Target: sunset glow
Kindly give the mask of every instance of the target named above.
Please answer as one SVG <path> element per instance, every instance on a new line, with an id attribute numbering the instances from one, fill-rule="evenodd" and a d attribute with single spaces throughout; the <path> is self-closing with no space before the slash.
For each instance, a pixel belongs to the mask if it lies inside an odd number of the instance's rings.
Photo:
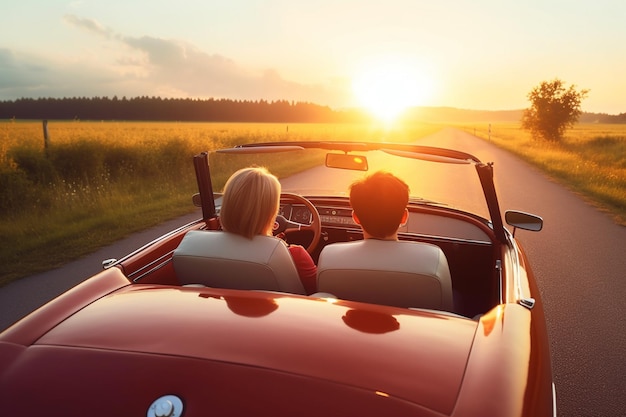
<path id="1" fill-rule="evenodd" d="M 556 78 L 591 92 L 581 105 L 584 112 L 625 113 L 626 79 L 626 54 L 621 53 L 626 35 L 626 1 L 569 2 L 566 7 L 556 1 L 496 2 L 487 0 L 438 2 L 399 0 L 384 2 L 329 1 L 302 2 L 231 0 L 227 2 L 194 2 L 182 8 L 171 2 L 111 0 L 105 2 L 48 0 L 11 2 L 0 15 L 0 69 L 3 75 L 0 96 L 3 100 L 44 97 L 151 97 L 309 102 L 341 110 L 361 105 L 382 119 L 391 120 L 411 105 L 482 110 L 521 110 L 528 106 L 527 94 L 541 82 Z"/>
<path id="2" fill-rule="evenodd" d="M 432 83 L 423 76 L 399 64 L 391 62 L 383 62 L 368 68 L 353 79 L 352 88 L 358 103 L 364 107 L 376 117 L 384 121 L 390 122 L 398 117 L 408 108 L 412 106 L 422 105 L 431 93 Z"/>

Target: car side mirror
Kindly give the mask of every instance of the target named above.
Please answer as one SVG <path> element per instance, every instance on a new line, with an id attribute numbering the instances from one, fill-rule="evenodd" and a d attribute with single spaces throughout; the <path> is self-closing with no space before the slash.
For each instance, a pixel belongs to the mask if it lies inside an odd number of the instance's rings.
<path id="1" fill-rule="evenodd" d="M 192 195 L 192 202 L 195 207 L 202 207 L 202 203 L 201 198 L 199 193 L 197 193 Z M 222 193 L 213 193 L 214 204 L 217 206 L 221 205 L 220 200 L 222 196 Z"/>
<path id="2" fill-rule="evenodd" d="M 543 220 L 541 217 L 531 214 L 519 211 L 511 210 L 505 212 L 505 220 L 507 224 L 516 228 L 532 231 L 536 232 L 542 230 L 543 224 Z M 513 235 L 515 232 L 514 228 Z"/>
<path id="3" fill-rule="evenodd" d="M 201 207 L 202 205 L 201 198 L 199 193 L 195 193 L 197 194 L 192 195 L 192 202 L 195 207 Z"/>

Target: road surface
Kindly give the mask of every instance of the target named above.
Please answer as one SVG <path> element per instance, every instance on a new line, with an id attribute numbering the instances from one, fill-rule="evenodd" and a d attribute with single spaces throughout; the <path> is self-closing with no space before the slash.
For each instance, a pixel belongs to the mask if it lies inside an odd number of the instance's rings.
<path id="1" fill-rule="evenodd" d="M 560 416 L 611 416 L 626 415 L 626 308 L 626 228 L 616 225 L 610 217 L 507 152 L 464 132 L 452 129 L 446 129 L 419 141 L 420 144 L 446 147 L 471 153 L 483 161 L 493 161 L 502 210 L 515 209 L 537 214 L 544 218 L 544 229 L 538 233 L 518 231 L 517 236 L 525 248 L 537 277 L 546 312 Z M 57 270 L 23 279 L 0 288 L 0 331 L 26 314 L 99 270 L 103 258 L 118 258 L 175 227 L 187 223 L 200 215 L 193 214 L 134 236 Z"/>
<path id="2" fill-rule="evenodd" d="M 537 278 L 546 313 L 557 392 L 559 416 L 578 417 L 626 415 L 626 279 L 626 228 L 618 225 L 607 215 L 586 202 L 579 196 L 565 189 L 514 156 L 468 134 L 453 130 L 446 130 L 443 136 L 430 136 L 428 144 L 451 148 L 471 153 L 483 161 L 494 161 L 496 185 L 502 210 L 516 209 L 540 215 L 544 220 L 544 229 L 538 233 L 518 231 L 516 236 L 525 248 Z"/>

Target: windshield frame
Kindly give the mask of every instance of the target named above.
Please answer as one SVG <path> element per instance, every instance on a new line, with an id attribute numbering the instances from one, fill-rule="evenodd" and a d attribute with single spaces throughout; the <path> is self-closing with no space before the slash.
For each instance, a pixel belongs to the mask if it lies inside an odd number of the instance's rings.
<path id="1" fill-rule="evenodd" d="M 330 151 L 337 151 L 345 153 L 378 151 L 398 157 L 446 164 L 473 165 L 478 178 L 489 217 L 485 217 L 485 213 L 479 213 L 460 207 L 452 207 L 484 219 L 491 224 L 499 240 L 503 242 L 506 240 L 502 218 L 493 180 L 493 163 L 484 163 L 475 156 L 465 152 L 444 148 L 407 144 L 402 144 L 387 142 L 356 142 L 334 141 L 278 141 L 241 144 L 234 147 L 216 150 L 215 153 L 242 154 L 256 154 L 301 151 L 307 149 L 318 149 Z M 431 204 L 441 206 L 447 206 L 447 201 L 430 201 L 427 196 L 412 196 L 412 203 Z M 329 194 L 320 193 L 310 189 L 310 196 L 324 197 Z M 345 192 L 335 193 L 331 196 L 348 196 Z M 295 191 L 286 187 L 284 191 Z"/>

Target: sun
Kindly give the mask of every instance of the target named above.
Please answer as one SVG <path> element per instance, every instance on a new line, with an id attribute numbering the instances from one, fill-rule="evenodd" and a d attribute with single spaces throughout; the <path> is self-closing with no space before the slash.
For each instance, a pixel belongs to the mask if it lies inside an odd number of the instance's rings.
<path id="1" fill-rule="evenodd" d="M 432 82 L 424 74 L 407 65 L 391 61 L 386 61 L 374 66 L 369 66 L 353 78 L 352 87 L 354 95 L 358 102 L 376 117 L 387 122 L 393 121 L 409 107 L 423 104 L 430 94 L 432 87 Z"/>

